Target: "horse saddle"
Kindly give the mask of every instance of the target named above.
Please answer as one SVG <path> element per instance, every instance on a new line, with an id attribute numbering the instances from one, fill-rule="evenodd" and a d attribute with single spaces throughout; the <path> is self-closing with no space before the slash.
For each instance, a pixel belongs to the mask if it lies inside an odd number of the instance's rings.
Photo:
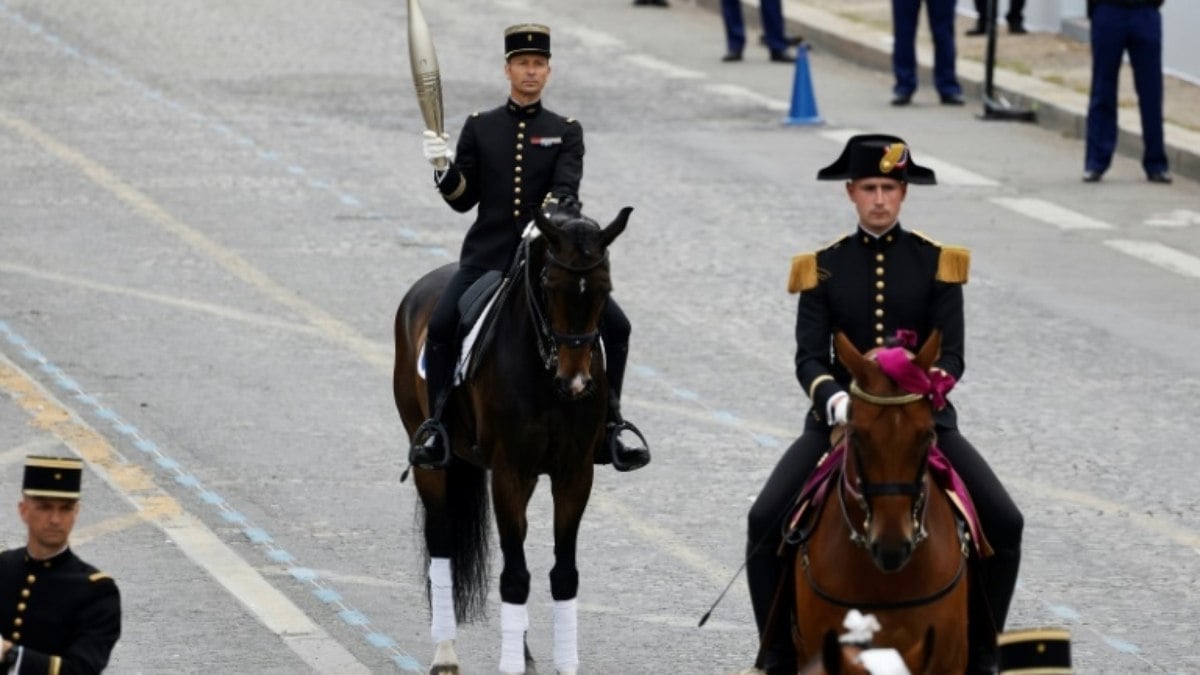
<path id="1" fill-rule="evenodd" d="M 794 503 L 787 513 L 784 541 L 789 544 L 799 544 L 807 540 L 815 526 L 825 501 L 837 487 L 842 474 L 842 462 L 848 445 L 843 441 L 824 455 L 805 483 Z M 930 448 L 929 468 L 936 486 L 947 494 L 957 517 L 966 527 L 971 536 L 971 545 L 978 557 L 990 557 L 993 552 L 987 540 L 967 488 L 942 452 L 935 445 Z"/>
<path id="2" fill-rule="evenodd" d="M 507 278 L 499 270 L 489 270 L 471 284 L 458 300 L 459 320 L 457 334 L 463 336 L 458 353 L 459 359 L 455 369 L 454 384 L 458 385 L 465 381 L 468 377 L 473 359 L 486 348 L 491 339 L 490 326 L 498 308 L 511 285 L 511 276 Z M 418 356 L 418 371 L 421 377 L 425 377 L 424 343 Z"/>

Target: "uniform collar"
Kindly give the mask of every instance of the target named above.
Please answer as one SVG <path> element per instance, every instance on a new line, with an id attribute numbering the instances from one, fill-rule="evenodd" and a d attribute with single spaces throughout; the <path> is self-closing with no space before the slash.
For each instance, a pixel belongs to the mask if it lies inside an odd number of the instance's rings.
<path id="1" fill-rule="evenodd" d="M 854 239 L 864 246 L 871 249 L 881 249 L 889 247 L 895 243 L 903 234 L 903 230 L 898 220 L 891 228 L 881 235 L 877 236 L 866 230 L 860 225 Z"/>
<path id="2" fill-rule="evenodd" d="M 509 114 L 518 119 L 529 119 L 538 115 L 542 110 L 542 104 L 540 99 L 530 104 L 524 105 L 519 104 L 510 98 L 507 103 L 506 108 Z"/>
<path id="3" fill-rule="evenodd" d="M 31 556 L 27 548 L 23 557 L 28 568 L 50 569 L 58 566 L 70 559 L 73 556 L 68 545 L 50 558 L 40 560 Z"/>

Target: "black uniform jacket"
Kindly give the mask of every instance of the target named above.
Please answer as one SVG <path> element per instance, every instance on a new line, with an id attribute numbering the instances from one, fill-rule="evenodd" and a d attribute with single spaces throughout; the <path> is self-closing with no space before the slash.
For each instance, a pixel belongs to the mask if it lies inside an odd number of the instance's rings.
<path id="1" fill-rule="evenodd" d="M 897 225 L 878 239 L 861 229 L 814 254 L 804 254 L 794 257 L 790 290 L 801 292 L 795 330 L 797 346 L 795 365 L 797 378 L 814 405 L 805 423 L 814 427 L 825 424 L 826 403 L 833 394 L 849 389 L 850 375 L 833 354 L 833 332 L 842 330 L 861 353 L 881 345 L 899 329 L 916 330 L 919 347 L 935 328 L 942 330 L 941 353 L 935 365 L 958 379 L 964 372 L 964 320 L 962 284 L 966 283 L 969 254 L 965 249 L 944 246 Z M 934 415 L 937 425 L 956 429 L 956 416 L 950 404 Z"/>
<path id="2" fill-rule="evenodd" d="M 523 107 L 510 100 L 507 104 L 486 112 L 476 113 L 467 119 L 457 145 L 455 159 L 438 186 L 443 196 L 456 211 L 465 212 L 478 205 L 477 217 L 464 239 L 460 255 L 460 264 L 487 269 L 506 269 L 516 251 L 522 230 L 550 194 L 559 199 L 566 196 L 577 197 L 583 169 L 584 142 L 581 124 L 543 108 L 540 101 Z"/>
<path id="3" fill-rule="evenodd" d="M 121 630 L 121 615 L 119 591 L 113 579 L 80 559 L 69 549 L 49 560 L 37 561 L 28 556 L 24 547 L 0 553 L 0 633 L 17 648 L 22 647 L 20 675 L 99 673 L 105 668 Z"/>

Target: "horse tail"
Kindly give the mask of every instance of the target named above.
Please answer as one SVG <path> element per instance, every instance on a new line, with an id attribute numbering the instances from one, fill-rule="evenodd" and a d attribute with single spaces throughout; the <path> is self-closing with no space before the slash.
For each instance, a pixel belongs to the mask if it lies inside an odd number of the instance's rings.
<path id="1" fill-rule="evenodd" d="M 435 527 L 440 530 L 438 537 L 446 547 L 451 563 L 455 612 L 457 623 L 468 623 L 485 616 L 489 574 L 490 504 L 486 469 L 464 462 L 456 462 L 445 470 L 445 499 L 446 521 L 435 525 L 430 523 L 428 511 L 422 509 L 424 519 L 423 528 Z M 430 553 L 426 545 L 425 554 L 427 572 Z M 427 543 L 431 537 L 425 536 L 423 540 Z"/>

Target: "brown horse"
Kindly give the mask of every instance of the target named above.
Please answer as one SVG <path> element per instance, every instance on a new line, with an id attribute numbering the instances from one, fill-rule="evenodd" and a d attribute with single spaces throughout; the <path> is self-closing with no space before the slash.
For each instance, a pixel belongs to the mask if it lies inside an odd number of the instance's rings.
<path id="1" fill-rule="evenodd" d="M 526 508 L 541 473 L 549 476 L 554 507 L 554 565 L 549 574 L 554 601 L 555 665 L 559 673 L 574 673 L 578 663 L 576 632 L 577 534 L 593 482 L 593 455 L 603 442 L 609 396 L 597 326 L 611 289 L 608 247 L 626 227 L 631 208 L 627 207 L 605 228 L 578 212 L 578 202 L 568 202 L 551 219 L 538 212 L 534 219 L 541 236 L 525 239 L 498 294 L 496 313 L 488 330 L 492 345 L 479 354 L 468 380 L 453 393 L 442 419 L 447 420 L 454 459 L 447 469 L 414 469 L 414 475 L 424 514 L 424 541 L 430 562 L 431 630 L 436 649 L 430 673 L 459 673 L 454 644 L 456 625 L 482 615 L 488 580 L 488 477 L 504 563 L 500 577 L 501 615 L 501 672 L 524 672 L 533 665 L 525 640 L 530 579 L 523 548 L 527 530 Z M 426 390 L 416 365 L 430 314 L 455 267 L 449 264 L 422 277 L 403 298 L 396 315 L 395 401 L 410 438 L 429 414 Z"/>
<path id="2" fill-rule="evenodd" d="M 902 390 L 875 361 L 877 349 L 862 355 L 843 333 L 835 337 L 837 356 L 852 376 L 850 412 L 842 466 L 811 533 L 797 553 L 795 564 L 795 643 L 801 663 L 821 652 L 824 635 L 837 628 L 850 607 L 876 614 L 882 627 L 873 644 L 909 653 L 932 628 L 938 640 L 926 672 L 937 674 L 961 674 L 967 666 L 967 549 L 950 499 L 931 479 L 928 464 L 930 449 L 936 440 L 932 404 L 927 397 Z M 911 360 L 921 372 L 927 372 L 938 355 L 941 334 L 934 332 Z"/>

